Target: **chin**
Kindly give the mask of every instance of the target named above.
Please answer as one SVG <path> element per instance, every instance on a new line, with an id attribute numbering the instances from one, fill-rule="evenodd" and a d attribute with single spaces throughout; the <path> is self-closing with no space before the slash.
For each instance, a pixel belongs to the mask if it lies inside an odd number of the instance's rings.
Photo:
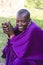
<path id="1" fill-rule="evenodd" d="M 21 29 L 19 29 L 20 32 L 21 30 L 21 32 L 25 30 Z"/>

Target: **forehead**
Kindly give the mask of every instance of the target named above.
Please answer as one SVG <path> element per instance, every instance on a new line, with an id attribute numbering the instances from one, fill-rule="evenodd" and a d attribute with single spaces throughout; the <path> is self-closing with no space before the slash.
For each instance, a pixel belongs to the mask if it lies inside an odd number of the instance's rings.
<path id="1" fill-rule="evenodd" d="M 23 15 L 18 15 L 16 18 L 16 20 L 25 20 L 26 19 L 26 15 L 22 14 Z"/>
<path id="2" fill-rule="evenodd" d="M 25 18 L 23 17 L 17 17 L 16 20 L 25 20 Z"/>

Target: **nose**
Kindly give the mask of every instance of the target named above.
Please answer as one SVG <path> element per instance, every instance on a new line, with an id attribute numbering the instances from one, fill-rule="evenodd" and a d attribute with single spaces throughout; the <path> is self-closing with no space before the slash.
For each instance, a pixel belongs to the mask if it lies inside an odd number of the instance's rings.
<path id="1" fill-rule="evenodd" d="M 18 23 L 20 27 L 22 24 L 21 22 Z"/>

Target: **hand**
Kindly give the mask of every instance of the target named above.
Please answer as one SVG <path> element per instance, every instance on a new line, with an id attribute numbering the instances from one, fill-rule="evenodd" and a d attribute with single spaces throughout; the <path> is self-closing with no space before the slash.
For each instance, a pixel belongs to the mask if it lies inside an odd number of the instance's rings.
<path id="1" fill-rule="evenodd" d="M 2 22 L 2 27 L 5 34 L 6 34 L 10 37 L 12 35 L 16 35 L 14 33 L 14 29 L 12 25 L 11 26 L 10 22 L 4 22 L 3 24 Z"/>

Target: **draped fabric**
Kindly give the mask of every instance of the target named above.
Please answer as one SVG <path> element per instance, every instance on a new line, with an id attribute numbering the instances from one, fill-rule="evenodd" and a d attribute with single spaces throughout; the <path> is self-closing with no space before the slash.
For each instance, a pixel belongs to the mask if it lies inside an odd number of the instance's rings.
<path id="1" fill-rule="evenodd" d="M 43 65 L 42 62 L 40 62 L 39 60 L 43 60 L 43 31 L 41 30 L 41 28 L 36 25 L 34 22 L 32 22 L 32 20 L 31 20 L 31 24 L 29 25 L 28 28 L 16 36 L 16 35 L 13 38 L 8 40 L 6 47 L 4 48 L 3 53 L 5 53 L 6 56 L 6 65 L 37 65 L 37 62 L 38 62 L 39 65 L 41 65 L 41 64 Z M 36 60 L 36 61 L 35 61 Z M 37 60 L 38 60 L 38 61 Z M 37 62 L 36 61 L 37 61 Z M 40 63 L 39 62 L 40 62 Z M 41 63 L 41 64 L 40 63 Z"/>

